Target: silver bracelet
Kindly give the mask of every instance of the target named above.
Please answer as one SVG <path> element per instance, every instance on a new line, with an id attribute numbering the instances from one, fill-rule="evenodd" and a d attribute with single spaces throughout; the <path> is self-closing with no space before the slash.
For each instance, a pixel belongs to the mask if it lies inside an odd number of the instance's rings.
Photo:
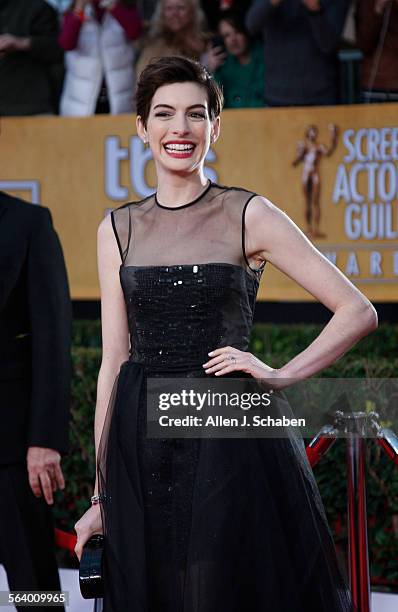
<path id="1" fill-rule="evenodd" d="M 107 497 L 103 494 L 98 494 L 100 495 L 93 495 L 91 498 L 91 503 L 92 505 L 96 505 L 103 502 L 106 498 Z"/>

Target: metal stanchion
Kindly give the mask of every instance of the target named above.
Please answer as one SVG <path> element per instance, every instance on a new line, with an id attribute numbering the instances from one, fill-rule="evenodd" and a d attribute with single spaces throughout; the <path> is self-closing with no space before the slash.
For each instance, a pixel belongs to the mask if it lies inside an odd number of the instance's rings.
<path id="1" fill-rule="evenodd" d="M 365 465 L 366 461 L 365 454 L 365 442 L 367 419 L 367 413 L 358 412 L 342 416 L 345 427 L 345 433 L 349 436 L 346 438 L 347 474 L 348 530 L 349 556 L 349 579 L 352 596 L 359 612 L 370 612 L 370 578 L 368 552 L 367 531 L 366 488 Z"/>
<path id="2" fill-rule="evenodd" d="M 347 481 L 348 533 L 349 550 L 348 555 L 348 572 L 353 602 L 358 612 L 370 612 L 370 579 L 367 534 L 367 526 L 365 456 L 366 447 L 365 438 L 370 435 L 375 436 L 378 443 L 392 461 L 398 465 L 398 436 L 390 429 L 382 428 L 379 423 L 379 415 L 375 412 L 368 413 L 362 412 L 348 412 L 336 411 L 334 424 L 324 426 L 307 446 L 307 456 L 312 466 L 316 465 L 333 444 L 339 435 L 346 437 Z"/>

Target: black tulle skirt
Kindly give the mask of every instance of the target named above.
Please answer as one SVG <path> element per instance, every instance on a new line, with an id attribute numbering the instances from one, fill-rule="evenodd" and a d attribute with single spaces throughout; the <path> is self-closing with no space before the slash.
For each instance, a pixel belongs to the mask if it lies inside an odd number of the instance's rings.
<path id="1" fill-rule="evenodd" d="M 296 437 L 272 439 L 151 439 L 146 437 L 146 377 L 155 375 L 168 376 L 164 373 L 150 373 L 143 365 L 129 361 L 123 364 L 114 387 L 98 452 L 98 472 L 100 492 L 108 496 L 101 508 L 105 538 L 105 582 L 103 612 L 352 612 L 354 608 L 338 562 L 331 534 L 314 477 L 306 456 L 303 441 Z M 201 375 L 194 372 L 180 373 L 179 377 Z"/>

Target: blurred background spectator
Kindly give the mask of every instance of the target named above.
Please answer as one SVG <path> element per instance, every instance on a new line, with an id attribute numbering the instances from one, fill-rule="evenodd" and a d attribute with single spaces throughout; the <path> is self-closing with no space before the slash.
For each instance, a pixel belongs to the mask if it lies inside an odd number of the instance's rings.
<path id="1" fill-rule="evenodd" d="M 159 0 L 151 21 L 148 34 L 143 42 L 141 53 L 136 66 L 137 78 L 153 57 L 167 56 L 178 54 L 199 60 L 207 48 L 207 39 L 205 33 L 206 24 L 204 14 L 200 6 L 199 0 Z"/>
<path id="2" fill-rule="evenodd" d="M 312 105 L 367 102 L 398 101 L 398 0 L 0 0 L 0 115 L 20 115 L 55 114 L 83 116 L 99 113 L 134 113 L 134 93 L 136 79 L 151 59 L 161 56 L 178 54 L 200 60 L 223 86 L 226 108 L 247 107 Z"/>
<path id="3" fill-rule="evenodd" d="M 135 52 L 132 41 L 138 38 L 142 29 L 140 17 L 136 8 L 131 0 L 108 1 L 104 0 L 75 0 L 70 10 L 65 13 L 58 42 L 65 51 L 66 73 L 59 114 L 80 116 L 109 112 L 114 114 L 133 112 L 133 93 L 135 85 L 134 56 Z"/>
<path id="4" fill-rule="evenodd" d="M 261 107 L 265 105 L 264 86 L 264 56 L 262 46 L 259 41 L 252 41 L 245 27 L 243 15 L 230 11 L 223 11 L 218 25 L 219 37 L 223 46 L 214 47 L 215 51 L 219 50 L 219 54 L 211 56 L 213 62 L 209 64 L 209 68 L 214 72 L 214 76 L 218 83 L 222 86 L 224 95 L 226 108 Z"/>
<path id="5" fill-rule="evenodd" d="M 360 0 L 357 5 L 357 43 L 363 54 L 362 72 L 361 76 L 362 96 L 364 102 L 381 102 L 394 101 L 398 103 L 398 0 Z"/>
<path id="6" fill-rule="evenodd" d="M 267 104 L 274 106 L 313 105 L 336 104 L 339 100 L 337 51 L 347 12 L 350 4 L 349 0 L 293 0 L 254 0 L 247 14 L 246 21 L 247 30 L 253 35 L 263 34 L 265 64 L 265 97 Z"/>
<path id="7" fill-rule="evenodd" d="M 58 29 L 58 19 L 56 11 L 43 0 L 0 0 L 0 114 L 4 116 L 21 115 L 54 114 L 57 110 L 55 106 L 50 69 L 51 65 L 62 62 L 62 52 L 57 43 Z"/>

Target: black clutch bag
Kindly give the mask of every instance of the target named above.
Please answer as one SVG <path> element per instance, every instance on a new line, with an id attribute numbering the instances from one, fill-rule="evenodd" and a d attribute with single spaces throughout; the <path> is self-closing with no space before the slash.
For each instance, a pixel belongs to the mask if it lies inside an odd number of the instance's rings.
<path id="1" fill-rule="evenodd" d="M 100 534 L 95 534 L 88 540 L 84 546 L 80 562 L 79 575 L 79 581 L 81 594 L 84 599 L 91 599 L 103 597 L 103 562 L 104 536 Z"/>

